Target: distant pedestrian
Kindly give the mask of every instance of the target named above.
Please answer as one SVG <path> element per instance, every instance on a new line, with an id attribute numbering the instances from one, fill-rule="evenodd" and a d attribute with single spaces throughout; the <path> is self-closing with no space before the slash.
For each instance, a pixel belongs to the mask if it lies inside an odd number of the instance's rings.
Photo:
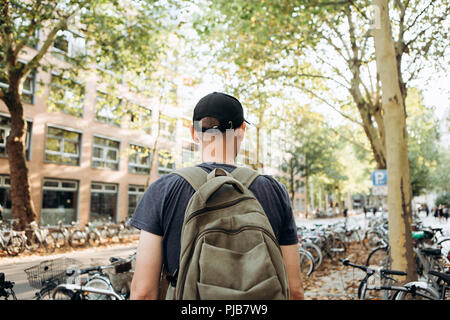
<path id="1" fill-rule="evenodd" d="M 365 218 L 367 217 L 367 209 L 364 205 L 363 210 Z"/>
<path id="2" fill-rule="evenodd" d="M 0 221 L 4 220 L 3 219 L 2 212 L 3 214 L 3 208 L 1 204 L 0 205 Z"/>
<path id="3" fill-rule="evenodd" d="M 441 205 L 443 204 L 439 205 L 438 210 L 438 214 L 439 220 L 441 223 L 444 217 L 443 206 L 444 205 Z"/>
<path id="4" fill-rule="evenodd" d="M 348 209 L 346 208 L 344 208 L 343 213 L 344 218 L 347 218 Z"/>
<path id="5" fill-rule="evenodd" d="M 430 212 L 429 208 L 425 203 L 425 208 L 426 216 L 428 217 Z"/>
<path id="6" fill-rule="evenodd" d="M 449 210 L 448 206 L 444 206 L 446 207 L 443 209 L 443 215 L 447 223 L 449 215 Z"/>
<path id="7" fill-rule="evenodd" d="M 437 220 L 438 216 L 438 208 L 434 207 L 432 210 L 433 215 Z"/>

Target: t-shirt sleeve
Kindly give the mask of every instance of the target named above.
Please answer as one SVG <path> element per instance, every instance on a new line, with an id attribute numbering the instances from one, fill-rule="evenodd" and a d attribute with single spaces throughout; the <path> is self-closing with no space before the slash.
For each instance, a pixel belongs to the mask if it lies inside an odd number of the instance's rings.
<path id="1" fill-rule="evenodd" d="M 280 238 L 279 245 L 292 245 L 298 243 L 297 227 L 292 209 L 291 203 L 288 192 L 285 186 L 281 183 L 277 181 L 282 191 L 281 193 L 283 210 L 282 221 L 282 225 L 280 234 Z"/>
<path id="2" fill-rule="evenodd" d="M 167 176 L 163 176 L 150 185 L 145 192 L 140 202 L 139 202 L 131 219 L 130 224 L 138 229 L 143 230 L 156 235 L 162 236 L 164 232 L 162 220 L 164 201 L 160 200 L 165 198 L 162 197 L 167 185 Z"/>

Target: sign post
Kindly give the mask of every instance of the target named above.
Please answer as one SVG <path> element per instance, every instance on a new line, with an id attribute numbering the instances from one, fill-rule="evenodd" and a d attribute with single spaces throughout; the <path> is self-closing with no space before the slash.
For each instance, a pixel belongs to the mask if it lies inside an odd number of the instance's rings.
<path id="1" fill-rule="evenodd" d="M 387 196 L 387 170 L 374 170 L 372 173 L 373 191 L 373 195 L 380 196 Z"/>

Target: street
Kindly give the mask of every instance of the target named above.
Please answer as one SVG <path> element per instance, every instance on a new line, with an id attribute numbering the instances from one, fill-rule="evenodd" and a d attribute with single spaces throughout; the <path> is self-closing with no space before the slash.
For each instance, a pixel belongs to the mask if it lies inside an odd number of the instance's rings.
<path id="1" fill-rule="evenodd" d="M 125 258 L 135 252 L 137 246 L 137 242 L 126 244 L 118 244 L 107 247 L 90 248 L 74 250 L 70 252 L 42 256 L 38 255 L 11 257 L 4 257 L 0 258 L 0 272 L 5 273 L 6 280 L 15 282 L 14 289 L 19 300 L 25 300 L 32 299 L 38 290 L 30 287 L 24 270 L 30 267 L 38 264 L 42 261 L 65 257 L 76 259 L 83 267 L 95 265 L 109 264 L 108 259 L 113 256 Z M 318 296 L 327 298 L 334 297 L 332 293 L 339 289 L 338 297 L 346 297 L 341 293 L 343 285 L 343 278 L 347 281 L 354 279 L 354 275 L 352 270 L 345 270 L 350 274 L 346 275 L 337 272 L 320 274 L 319 280 L 316 286 L 305 292 L 307 299 L 314 298 Z M 301 225 L 310 227 L 316 224 L 331 224 L 344 220 L 343 216 L 318 219 L 302 219 L 296 220 L 297 225 Z M 427 216 L 421 212 L 420 217 L 425 226 L 440 227 L 450 231 L 450 222 L 445 220 L 441 221 L 431 216 Z M 350 225 L 359 225 L 364 226 L 367 222 L 363 214 L 349 215 L 347 223 Z"/>
<path id="2" fill-rule="evenodd" d="M 42 256 L 31 256 L 25 257 L 3 258 L 0 259 L 0 272 L 5 273 L 6 280 L 15 282 L 14 290 L 18 300 L 25 300 L 32 299 L 38 290 L 30 287 L 24 270 L 32 266 L 39 264 L 41 261 L 54 259 L 62 257 L 67 257 L 75 259 L 83 266 L 87 266 L 109 264 L 108 259 L 113 256 L 125 258 L 134 253 L 135 252 L 137 243 L 136 244 L 118 245 L 108 248 L 92 248 L 66 253 Z"/>

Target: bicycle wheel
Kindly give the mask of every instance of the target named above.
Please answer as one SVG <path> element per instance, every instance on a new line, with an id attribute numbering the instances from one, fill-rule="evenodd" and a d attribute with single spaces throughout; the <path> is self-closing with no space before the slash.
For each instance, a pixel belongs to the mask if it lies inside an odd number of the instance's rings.
<path id="1" fill-rule="evenodd" d="M 35 252 L 40 248 L 41 244 L 36 234 L 34 232 L 29 238 L 27 237 L 25 244 L 26 249 L 31 252 Z"/>
<path id="2" fill-rule="evenodd" d="M 6 250 L 8 254 L 12 256 L 16 256 L 24 251 L 25 245 L 24 240 L 21 236 L 17 235 L 12 235 L 14 236 L 10 237 L 6 245 Z"/>
<path id="3" fill-rule="evenodd" d="M 55 300 L 74 300 L 75 294 L 72 290 L 67 289 L 63 287 L 59 287 L 54 290 L 52 294 L 52 299 Z"/>
<path id="4" fill-rule="evenodd" d="M 108 280 L 105 279 L 100 277 L 96 277 L 94 278 L 89 280 L 85 285 L 85 287 L 92 287 L 98 289 L 114 291 Z M 94 293 L 91 293 L 87 291 L 85 293 L 87 299 L 90 300 L 112 300 L 112 297 L 107 295 Z"/>
<path id="5" fill-rule="evenodd" d="M 300 262 L 300 270 L 303 275 L 303 277 L 310 276 L 311 274 L 314 270 L 314 259 L 312 255 L 307 251 L 303 249 L 299 248 Z"/>
<path id="6" fill-rule="evenodd" d="M 45 235 L 44 242 L 44 246 L 47 252 L 48 253 L 52 253 L 55 251 L 56 247 L 56 242 L 53 236 L 49 233 Z"/>
<path id="7" fill-rule="evenodd" d="M 35 299 L 38 300 L 52 300 L 52 298 L 53 290 L 56 288 L 57 284 L 52 282 L 43 287 L 38 293 L 36 293 Z"/>
<path id="8" fill-rule="evenodd" d="M 318 246 L 314 244 L 309 242 L 305 242 L 304 244 L 303 242 L 303 248 L 305 249 L 313 256 L 314 260 L 314 270 L 318 270 L 322 262 L 323 256 L 321 250 Z"/>
<path id="9" fill-rule="evenodd" d="M 98 234 L 96 232 L 90 231 L 88 234 L 88 242 L 90 246 L 98 246 L 100 243 L 100 238 Z"/>
<path id="10" fill-rule="evenodd" d="M 62 248 L 66 246 L 67 242 L 66 236 L 65 235 L 62 231 L 58 230 L 53 232 L 52 231 L 52 235 L 55 240 L 55 244 L 56 248 Z"/>
<path id="11" fill-rule="evenodd" d="M 391 262 L 390 259 L 389 248 L 387 247 L 378 247 L 371 251 L 366 261 L 366 266 L 378 266 L 383 268 L 384 269 L 390 269 Z"/>
<path id="12" fill-rule="evenodd" d="M 344 242 L 344 241 L 339 238 L 334 238 L 332 242 L 330 247 L 328 249 L 328 256 L 333 260 L 337 259 L 344 256 L 346 251 L 346 246 Z"/>
<path id="13" fill-rule="evenodd" d="M 85 235 L 82 231 L 78 230 L 74 230 L 76 231 L 73 231 L 71 235 L 70 234 L 69 242 L 72 247 L 80 247 L 86 244 L 86 239 Z"/>
<path id="14" fill-rule="evenodd" d="M 383 238 L 383 237 L 379 232 L 375 231 L 367 231 L 364 237 L 363 241 L 363 245 L 366 249 L 370 250 L 373 249 L 378 246 Z"/>
<path id="15" fill-rule="evenodd" d="M 399 291 L 395 292 L 393 296 L 393 300 L 439 300 L 439 298 L 435 296 L 436 295 L 431 292 L 433 291 L 420 287 L 415 287 L 414 290 L 403 291 Z"/>

